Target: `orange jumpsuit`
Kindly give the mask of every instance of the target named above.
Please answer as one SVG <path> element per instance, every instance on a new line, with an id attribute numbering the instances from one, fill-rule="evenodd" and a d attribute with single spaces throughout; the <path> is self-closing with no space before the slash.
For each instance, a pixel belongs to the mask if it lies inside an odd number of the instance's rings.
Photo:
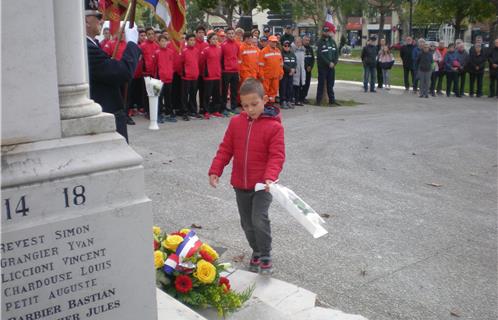
<path id="1" fill-rule="evenodd" d="M 259 56 L 260 50 L 255 46 L 251 44 L 242 43 L 240 47 L 239 53 L 240 75 L 240 82 L 238 83 L 243 83 L 246 79 L 251 77 L 257 79 L 259 74 Z"/>
<path id="2" fill-rule="evenodd" d="M 275 97 L 277 96 L 279 87 L 279 81 L 283 75 L 283 60 L 281 55 L 281 51 L 277 48 L 273 48 L 269 45 L 260 51 L 259 58 L 259 77 L 263 80 L 263 84 L 265 91 L 266 95 L 268 95 L 270 103 L 275 102 Z"/>

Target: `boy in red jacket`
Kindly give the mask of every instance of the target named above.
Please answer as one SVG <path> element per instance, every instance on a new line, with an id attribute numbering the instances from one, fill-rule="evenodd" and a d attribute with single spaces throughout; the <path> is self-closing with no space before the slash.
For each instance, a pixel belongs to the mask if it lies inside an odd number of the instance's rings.
<path id="1" fill-rule="evenodd" d="M 222 88 L 223 110 L 227 114 L 226 106 L 228 99 L 228 90 L 230 87 L 230 107 L 229 111 L 235 114 L 237 113 L 237 101 L 239 82 L 239 57 L 240 45 L 235 40 L 235 30 L 231 27 L 226 30 L 227 40 L 221 44 L 222 54 L 222 82 L 223 80 Z"/>
<path id="2" fill-rule="evenodd" d="M 204 115 L 205 119 L 209 119 L 210 116 L 219 117 L 224 117 L 220 112 L 221 106 L 220 88 L 221 70 L 221 49 L 218 45 L 218 39 L 217 34 L 211 33 L 208 37 L 209 46 L 204 49 L 201 53 L 200 62 L 204 88 L 204 94 L 202 98 L 202 105 L 205 107 L 206 111 Z M 210 103 L 210 98 L 212 98 L 212 103 Z"/>
<path id="3" fill-rule="evenodd" d="M 199 61 L 200 53 L 196 46 L 196 39 L 194 34 L 188 34 L 186 37 L 187 45 L 182 52 L 181 59 L 183 68 L 182 81 L 182 98 L 183 118 L 185 121 L 189 121 L 189 116 L 196 118 L 202 118 L 197 111 L 197 103 L 196 98 L 198 83 L 198 79 L 200 74 L 199 69 Z"/>
<path id="4" fill-rule="evenodd" d="M 158 114 L 159 112 L 158 121 L 159 123 L 170 122 L 177 122 L 172 106 L 172 92 L 173 70 L 173 63 L 175 52 L 168 45 L 168 39 L 163 35 L 159 35 L 159 44 L 160 48 L 155 54 L 157 63 L 158 75 L 163 84 L 161 90 L 158 101 Z"/>
<path id="5" fill-rule="evenodd" d="M 269 192 L 269 185 L 278 179 L 285 160 L 284 130 L 280 119 L 279 108 L 271 106 L 264 107 L 268 99 L 264 92 L 262 84 L 257 80 L 250 78 L 243 83 L 240 89 L 240 95 L 243 112 L 232 118 L 209 170 L 209 181 L 211 186 L 216 187 L 224 168 L 233 157 L 233 166 L 231 178 L 231 183 L 234 188 L 242 227 L 250 246 L 253 251 L 249 266 L 249 271 L 265 274 L 271 274 L 272 270 L 271 251 L 271 231 L 268 210 L 272 200 L 272 196 Z M 254 191 L 255 184 L 264 182 L 267 190 Z"/>

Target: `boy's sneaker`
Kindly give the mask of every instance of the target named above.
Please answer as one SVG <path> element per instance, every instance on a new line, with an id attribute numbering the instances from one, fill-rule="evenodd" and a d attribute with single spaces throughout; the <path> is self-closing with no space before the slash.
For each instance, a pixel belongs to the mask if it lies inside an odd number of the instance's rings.
<path id="1" fill-rule="evenodd" d="M 222 118 L 224 117 L 221 113 L 217 112 L 215 112 L 210 115 L 212 116 Z"/>
<path id="2" fill-rule="evenodd" d="M 271 275 L 272 273 L 272 261 L 270 257 L 264 257 L 259 259 L 260 262 L 259 267 L 259 273 L 262 275 Z"/>
<path id="3" fill-rule="evenodd" d="M 249 271 L 251 272 L 258 273 L 260 269 L 260 266 L 261 262 L 259 257 L 252 257 L 249 264 Z"/>
<path id="4" fill-rule="evenodd" d="M 210 115 L 207 111 L 205 114 L 204 112 L 204 119 L 209 120 L 210 119 Z"/>
<path id="5" fill-rule="evenodd" d="M 190 119 L 188 115 L 186 114 L 183 115 L 183 120 L 185 121 L 189 121 Z"/>

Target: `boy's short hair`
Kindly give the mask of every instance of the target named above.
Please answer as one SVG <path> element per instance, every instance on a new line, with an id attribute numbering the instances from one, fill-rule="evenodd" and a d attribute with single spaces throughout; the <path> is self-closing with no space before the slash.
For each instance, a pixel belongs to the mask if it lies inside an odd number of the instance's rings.
<path id="1" fill-rule="evenodd" d="M 233 27 L 229 27 L 225 29 L 225 32 L 227 32 L 231 30 L 235 31 L 235 29 Z"/>
<path id="2" fill-rule="evenodd" d="M 449 43 L 448 48 L 453 47 L 455 47 L 455 44 L 453 43 Z"/>
<path id="3" fill-rule="evenodd" d="M 256 94 L 261 98 L 263 98 L 265 93 L 264 90 L 262 83 L 258 80 L 253 78 L 247 78 L 242 84 L 239 92 L 240 96 L 243 96 L 255 93 Z"/>
<path id="4" fill-rule="evenodd" d="M 195 38 L 196 37 L 192 32 L 191 34 L 187 34 L 185 38 L 186 41 L 187 39 L 187 41 L 191 38 Z"/>
<path id="5" fill-rule="evenodd" d="M 204 26 L 200 25 L 196 28 L 195 32 L 196 31 L 197 32 L 202 30 L 202 31 L 206 32 L 206 30 Z"/>
<path id="6" fill-rule="evenodd" d="M 161 41 L 163 39 L 168 40 L 167 37 L 161 34 L 158 38 L 158 41 Z"/>
<path id="7" fill-rule="evenodd" d="M 145 30 L 146 33 L 150 30 L 154 31 L 155 30 L 151 27 L 147 27 Z"/>

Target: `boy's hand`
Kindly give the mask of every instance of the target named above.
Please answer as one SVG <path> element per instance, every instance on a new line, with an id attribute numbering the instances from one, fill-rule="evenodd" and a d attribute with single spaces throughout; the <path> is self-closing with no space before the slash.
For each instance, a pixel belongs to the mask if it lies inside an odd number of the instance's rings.
<path id="1" fill-rule="evenodd" d="M 269 192 L 270 190 L 270 184 L 272 184 L 275 182 L 271 180 L 265 180 L 265 192 Z"/>
<path id="2" fill-rule="evenodd" d="M 209 178 L 209 182 L 212 187 L 216 188 L 219 181 L 219 177 L 216 175 L 210 175 Z"/>

